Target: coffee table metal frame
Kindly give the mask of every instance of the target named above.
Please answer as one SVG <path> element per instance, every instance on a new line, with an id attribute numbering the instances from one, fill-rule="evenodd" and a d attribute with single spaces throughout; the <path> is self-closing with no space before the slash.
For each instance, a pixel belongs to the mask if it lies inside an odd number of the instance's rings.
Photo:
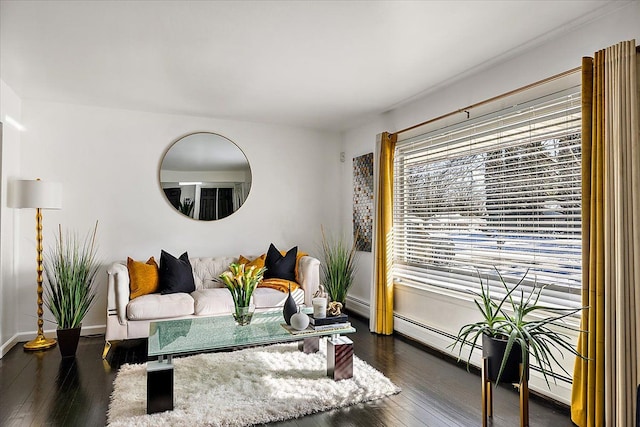
<path id="1" fill-rule="evenodd" d="M 336 380 L 350 378 L 352 371 L 352 363 L 353 348 L 351 340 L 339 335 L 357 332 L 351 327 L 325 331 L 306 331 L 300 334 L 292 334 L 281 325 L 284 321 L 281 310 L 255 313 L 250 325 L 238 326 L 230 314 L 210 317 L 155 321 L 150 323 L 150 332 L 148 342 L 147 387 L 147 413 L 154 413 L 173 409 L 173 367 L 172 358 L 176 356 L 208 352 L 227 351 L 248 347 L 298 341 L 300 350 L 309 353 L 318 351 L 320 337 L 330 337 L 329 346 L 331 351 L 327 351 L 327 374 Z M 336 365 L 336 349 L 346 356 L 339 359 L 340 365 Z M 158 361 L 151 361 L 155 357 Z"/>

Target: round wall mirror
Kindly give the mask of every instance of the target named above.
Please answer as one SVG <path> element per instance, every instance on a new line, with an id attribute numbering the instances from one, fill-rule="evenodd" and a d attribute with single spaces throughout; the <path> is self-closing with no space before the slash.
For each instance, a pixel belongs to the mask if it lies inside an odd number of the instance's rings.
<path id="1" fill-rule="evenodd" d="M 229 216 L 242 206 L 248 196 L 251 185 L 251 171 L 247 158 L 237 145 L 223 136 L 213 133 L 200 132 L 191 134 L 181 138 L 171 145 L 164 155 L 160 168 L 159 178 L 161 187 L 169 203 L 180 213 L 194 219 L 207 221 L 220 219 Z"/>

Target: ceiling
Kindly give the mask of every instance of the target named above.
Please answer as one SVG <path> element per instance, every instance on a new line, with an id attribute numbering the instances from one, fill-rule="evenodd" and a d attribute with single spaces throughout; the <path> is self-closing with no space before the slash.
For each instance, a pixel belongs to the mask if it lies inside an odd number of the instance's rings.
<path id="1" fill-rule="evenodd" d="M 341 131 L 471 72 L 514 56 L 517 49 L 533 47 L 612 8 L 613 1 L 278 1 L 0 1 L 0 77 L 22 98 L 166 113 L 193 115 Z"/>
<path id="2" fill-rule="evenodd" d="M 237 145 L 221 135 L 201 132 L 188 135 L 175 142 L 164 155 L 161 166 L 161 174 L 163 170 L 171 171 L 203 171 L 207 172 L 238 171 L 250 171 L 247 158 Z"/>

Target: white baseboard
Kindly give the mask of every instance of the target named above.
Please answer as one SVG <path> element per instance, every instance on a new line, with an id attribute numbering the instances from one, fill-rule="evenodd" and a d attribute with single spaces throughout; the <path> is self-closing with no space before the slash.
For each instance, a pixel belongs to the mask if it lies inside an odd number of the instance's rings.
<path id="1" fill-rule="evenodd" d="M 1 359 L 19 342 L 18 335 L 16 334 L 0 346 L 0 359 Z"/>
<path id="2" fill-rule="evenodd" d="M 359 299 L 347 296 L 347 310 L 352 311 L 361 316 L 368 318 L 370 317 L 370 305 L 366 302 Z"/>
<path id="3" fill-rule="evenodd" d="M 453 341 L 448 337 L 440 333 L 410 322 L 398 317 L 394 316 L 394 330 L 415 340 L 448 354 L 455 355 L 447 348 Z M 468 357 L 468 351 L 467 354 L 463 353 L 462 357 Z M 455 356 L 458 356 L 456 351 Z"/>
<path id="4" fill-rule="evenodd" d="M 37 334 L 36 330 L 35 331 L 27 332 L 15 334 L 8 340 L 0 346 L 0 359 L 4 357 L 16 344 L 34 339 Z M 82 327 L 81 336 L 104 335 L 106 329 L 106 325 L 96 325 L 92 326 Z M 50 329 L 48 330 L 44 330 L 44 335 L 48 337 L 56 337 L 56 329 Z"/>

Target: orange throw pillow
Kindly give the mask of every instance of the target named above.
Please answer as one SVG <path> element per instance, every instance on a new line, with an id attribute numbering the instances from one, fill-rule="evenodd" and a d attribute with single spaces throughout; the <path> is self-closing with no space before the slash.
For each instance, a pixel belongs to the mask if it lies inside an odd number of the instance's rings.
<path id="1" fill-rule="evenodd" d="M 253 260 L 252 261 L 245 257 L 241 255 L 240 255 L 238 260 L 238 264 L 245 264 L 245 268 L 250 268 L 248 267 L 254 266 L 259 269 L 260 268 L 264 267 L 265 263 L 265 259 L 266 255 L 262 253 L 262 255 L 258 257 Z"/>
<path id="2" fill-rule="evenodd" d="M 127 267 L 129 272 L 130 284 L 130 300 L 143 295 L 158 292 L 158 266 L 153 256 L 145 263 L 133 260 L 129 257 L 127 260 Z"/>

